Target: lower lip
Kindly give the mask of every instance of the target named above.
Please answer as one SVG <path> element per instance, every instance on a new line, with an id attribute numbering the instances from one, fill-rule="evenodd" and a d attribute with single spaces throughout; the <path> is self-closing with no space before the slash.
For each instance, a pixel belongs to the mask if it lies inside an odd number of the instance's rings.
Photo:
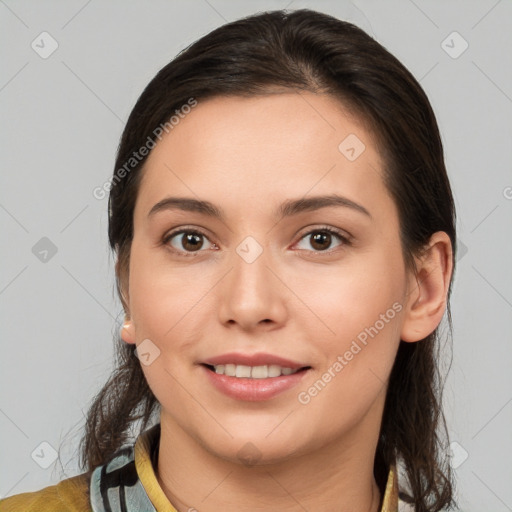
<path id="1" fill-rule="evenodd" d="M 307 369 L 299 371 L 291 375 L 260 379 L 230 377 L 225 375 L 218 374 L 204 366 L 202 367 L 213 386 L 226 395 L 237 400 L 252 401 L 261 401 L 268 400 L 298 385 L 308 371 Z"/>

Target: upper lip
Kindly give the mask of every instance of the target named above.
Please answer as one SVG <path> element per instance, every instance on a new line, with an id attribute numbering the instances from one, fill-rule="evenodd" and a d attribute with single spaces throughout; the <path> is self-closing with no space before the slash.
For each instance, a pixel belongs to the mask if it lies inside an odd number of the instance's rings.
<path id="1" fill-rule="evenodd" d="M 203 364 L 212 366 L 230 364 L 252 366 L 277 365 L 284 368 L 299 369 L 309 366 L 308 365 L 300 363 L 275 355 L 264 353 L 249 354 L 233 353 L 227 353 L 204 360 Z"/>

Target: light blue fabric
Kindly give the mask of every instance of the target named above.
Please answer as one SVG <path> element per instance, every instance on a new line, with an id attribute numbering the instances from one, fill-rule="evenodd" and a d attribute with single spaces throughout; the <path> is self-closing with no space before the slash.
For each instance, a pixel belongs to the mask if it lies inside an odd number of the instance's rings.
<path id="1" fill-rule="evenodd" d="M 134 459 L 134 446 L 129 446 L 121 449 L 108 463 L 96 468 L 91 476 L 90 499 L 93 512 L 156 512 L 137 474 Z"/>

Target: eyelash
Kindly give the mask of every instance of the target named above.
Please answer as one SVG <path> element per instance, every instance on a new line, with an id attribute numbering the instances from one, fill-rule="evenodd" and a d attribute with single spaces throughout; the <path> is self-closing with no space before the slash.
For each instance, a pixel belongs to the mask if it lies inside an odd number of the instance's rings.
<path id="1" fill-rule="evenodd" d="M 193 252 L 179 251 L 169 245 L 170 240 L 177 235 L 184 234 L 193 234 L 201 236 L 209 240 L 206 234 L 196 229 L 191 229 L 181 228 L 179 230 L 166 234 L 162 240 L 162 244 L 168 246 L 174 253 L 184 257 L 196 257 L 202 252 L 207 252 L 204 250 L 195 251 Z M 338 238 L 342 245 L 348 246 L 352 245 L 350 236 L 341 231 L 334 228 L 325 226 L 326 227 L 315 228 L 303 234 L 300 238 L 298 243 L 307 237 L 315 233 L 328 233 Z M 329 249 L 322 251 L 317 251 L 311 250 L 312 253 L 320 255 L 327 254 L 331 254 L 335 249 Z"/>

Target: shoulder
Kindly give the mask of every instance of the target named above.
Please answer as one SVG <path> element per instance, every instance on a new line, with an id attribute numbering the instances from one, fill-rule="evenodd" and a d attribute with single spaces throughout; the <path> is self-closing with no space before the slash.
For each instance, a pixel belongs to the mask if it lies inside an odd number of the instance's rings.
<path id="1" fill-rule="evenodd" d="M 83 473 L 83 474 L 63 480 L 55 485 L 44 488 L 38 491 L 19 494 L 0 500 L 0 512 L 90 512 L 91 510 L 89 495 L 89 485 L 91 473 Z"/>

